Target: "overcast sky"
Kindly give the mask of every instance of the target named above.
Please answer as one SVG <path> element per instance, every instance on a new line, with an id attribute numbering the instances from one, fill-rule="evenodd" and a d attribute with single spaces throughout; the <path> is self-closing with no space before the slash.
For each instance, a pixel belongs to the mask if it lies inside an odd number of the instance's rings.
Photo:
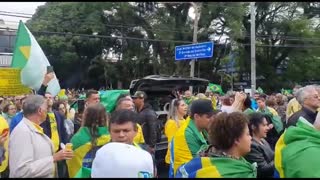
<path id="1" fill-rule="evenodd" d="M 43 5 L 46 3 L 44 2 L 0 2 L 0 14 L 0 19 L 3 19 L 6 23 L 7 24 L 15 24 L 19 22 L 19 20 L 21 20 L 25 23 L 28 19 L 27 18 L 15 17 L 1 15 L 5 13 L 1 12 L 2 11 L 12 12 L 19 13 L 34 14 L 38 6 Z M 33 16 L 31 15 L 22 15 L 25 16 Z"/>

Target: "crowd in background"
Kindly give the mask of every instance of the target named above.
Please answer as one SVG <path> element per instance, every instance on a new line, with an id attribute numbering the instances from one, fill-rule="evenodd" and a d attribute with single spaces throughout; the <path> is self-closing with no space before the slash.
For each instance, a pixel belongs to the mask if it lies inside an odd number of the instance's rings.
<path id="1" fill-rule="evenodd" d="M 167 177 L 320 177 L 319 173 L 312 167 L 317 167 L 320 161 L 312 160 L 320 151 L 320 142 L 307 140 L 319 136 L 320 115 L 317 116 L 320 106 L 320 86 L 311 85 L 306 87 L 296 86 L 293 90 L 293 94 L 286 95 L 275 93 L 268 95 L 261 93 L 256 93 L 251 96 L 243 92 L 234 92 L 230 91 L 223 95 L 210 91 L 193 95 L 188 91 L 178 93 L 170 103 L 167 120 L 164 129 L 164 133 L 168 140 L 168 148 L 165 160 L 169 170 Z M 25 95 L 10 97 L 0 97 L 0 133 L 0 169 L 1 177 L 153 177 L 157 177 L 157 168 L 154 155 L 158 136 L 157 121 L 157 115 L 148 102 L 148 95 L 140 90 L 133 95 L 123 94 L 116 98 L 116 106 L 113 111 L 107 113 L 104 106 L 100 102 L 99 92 L 94 90 L 82 91 L 71 90 L 67 89 L 64 95 L 54 97 L 45 91 L 46 86 L 42 86 L 36 95 Z M 296 149 L 299 145 L 307 147 L 302 151 L 308 152 L 309 159 L 313 164 L 306 166 L 302 163 L 298 163 L 297 159 L 307 156 Z M 85 107 L 82 113 L 72 105 L 81 96 L 85 96 Z M 73 144 L 71 150 L 65 147 L 69 143 Z M 294 131 L 300 134 L 298 138 L 290 139 L 296 135 Z M 294 161 L 288 154 L 297 158 Z M 7 128 L 8 134 L 3 133 Z"/>

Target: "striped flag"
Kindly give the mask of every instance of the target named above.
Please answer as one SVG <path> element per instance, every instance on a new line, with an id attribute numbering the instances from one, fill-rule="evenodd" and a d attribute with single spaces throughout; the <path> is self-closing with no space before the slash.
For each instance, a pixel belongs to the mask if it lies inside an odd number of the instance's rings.
<path id="1" fill-rule="evenodd" d="M 192 160 L 184 165 L 183 165 L 178 169 L 175 177 L 178 178 L 256 178 L 257 173 L 256 166 L 247 162 L 244 158 L 236 159 L 231 158 L 227 157 L 197 157 Z"/>
<path id="2" fill-rule="evenodd" d="M 215 93 L 224 94 L 221 86 L 216 84 L 210 83 L 209 83 L 208 87 L 209 85 L 209 90 Z"/>
<path id="3" fill-rule="evenodd" d="M 96 152 L 92 147 L 92 146 L 91 142 L 92 138 L 90 134 L 90 129 L 87 127 L 81 127 L 76 134 L 72 137 L 70 142 L 73 144 L 74 157 L 71 159 L 66 161 L 67 163 L 69 175 L 70 178 L 81 177 L 85 177 L 90 178 L 90 175 L 92 162 L 95 156 L 95 152 Z M 110 141 L 110 135 L 108 130 L 107 127 L 98 127 L 97 132 L 96 147 L 98 148 L 104 145 Z"/>
<path id="4" fill-rule="evenodd" d="M 15 48 L 11 67 L 21 69 L 21 83 L 26 86 L 35 90 L 39 90 L 41 86 L 42 82 L 47 71 L 47 66 L 51 66 L 47 58 L 36 40 L 29 30 L 22 21 L 20 21 L 17 33 Z M 51 93 L 54 97 L 58 94 L 60 90 L 60 86 L 58 81 L 56 77 L 48 83 L 47 92 Z"/>

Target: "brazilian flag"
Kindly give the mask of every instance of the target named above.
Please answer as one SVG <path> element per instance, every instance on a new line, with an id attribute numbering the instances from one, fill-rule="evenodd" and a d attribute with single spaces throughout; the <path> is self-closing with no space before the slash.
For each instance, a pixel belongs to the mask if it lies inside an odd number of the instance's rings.
<path id="1" fill-rule="evenodd" d="M 292 90 L 288 89 L 283 89 L 282 87 L 281 92 L 281 94 L 286 95 L 292 94 Z"/>
<path id="2" fill-rule="evenodd" d="M 71 138 L 71 142 L 73 145 L 74 157 L 71 159 L 66 161 L 67 163 L 69 175 L 70 178 L 79 177 L 86 178 L 86 177 L 90 178 L 91 174 L 91 167 L 93 159 L 94 159 L 96 150 L 110 141 L 110 135 L 108 130 L 107 127 L 98 127 L 97 133 L 96 148 L 97 149 L 93 149 L 92 146 L 91 141 L 92 139 L 89 131 L 90 131 L 88 127 L 81 127 L 75 135 Z"/>
<path id="3" fill-rule="evenodd" d="M 111 113 L 115 109 L 117 101 L 117 98 L 122 94 L 129 94 L 129 90 L 108 90 L 106 91 L 99 91 L 100 101 L 100 102 L 105 108 L 108 113 Z M 77 101 L 70 105 L 70 107 L 75 109 L 77 112 L 78 106 Z M 79 99 L 86 99 L 85 95 L 84 94 L 80 96 Z"/>
<path id="4" fill-rule="evenodd" d="M 222 95 L 224 94 L 221 86 L 217 84 L 209 83 L 209 90 L 215 93 L 218 93 Z"/>
<path id="5" fill-rule="evenodd" d="M 257 174 L 256 165 L 250 163 L 243 158 L 237 159 L 226 157 L 198 157 L 183 165 L 177 170 L 175 178 L 256 178 Z"/>
<path id="6" fill-rule="evenodd" d="M 320 167 L 320 158 L 319 154 L 320 150 L 320 131 L 316 129 L 306 120 L 302 117 L 300 117 L 296 125 L 288 128 L 280 137 L 276 145 L 275 150 L 275 161 L 276 174 L 280 176 L 280 178 L 319 178 L 320 176 L 319 165 Z"/>
<path id="7" fill-rule="evenodd" d="M 256 91 L 260 94 L 263 94 L 264 92 L 262 88 L 260 87 L 258 87 Z"/>
<path id="8" fill-rule="evenodd" d="M 122 94 L 129 94 L 129 90 L 109 90 L 105 91 L 99 91 L 100 95 L 100 102 L 105 108 L 108 113 L 109 113 L 113 112 L 116 106 L 117 101 L 118 97 Z"/>

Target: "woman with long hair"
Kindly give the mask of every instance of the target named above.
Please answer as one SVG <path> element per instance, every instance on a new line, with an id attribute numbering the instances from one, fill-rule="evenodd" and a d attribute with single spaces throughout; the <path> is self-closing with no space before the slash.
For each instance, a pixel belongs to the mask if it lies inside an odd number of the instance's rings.
<path id="1" fill-rule="evenodd" d="M 184 101 L 183 99 L 173 99 L 170 105 L 169 111 L 167 119 L 165 126 L 165 134 L 168 140 L 168 148 L 167 153 L 165 159 L 166 164 L 170 164 L 170 143 L 177 130 L 185 123 L 185 121 L 184 117 L 187 113 L 187 105 Z"/>
<path id="2" fill-rule="evenodd" d="M 74 133 L 74 124 L 72 120 L 68 119 L 68 112 L 65 102 L 61 100 L 57 100 L 59 101 L 54 102 L 52 108 L 54 110 L 60 113 L 64 118 L 64 124 L 68 137 L 68 141 L 67 139 L 68 143 Z"/>
<path id="3" fill-rule="evenodd" d="M 107 126 L 107 116 L 105 108 L 99 102 L 98 104 L 94 104 L 87 107 L 84 112 L 81 128 L 78 131 L 71 139 L 71 142 L 73 146 L 74 155 L 76 155 L 72 159 L 67 161 L 69 173 L 69 177 L 73 178 L 76 177 L 90 177 L 92 162 L 95 156 L 96 151 L 102 146 L 110 141 L 110 135 Z"/>

